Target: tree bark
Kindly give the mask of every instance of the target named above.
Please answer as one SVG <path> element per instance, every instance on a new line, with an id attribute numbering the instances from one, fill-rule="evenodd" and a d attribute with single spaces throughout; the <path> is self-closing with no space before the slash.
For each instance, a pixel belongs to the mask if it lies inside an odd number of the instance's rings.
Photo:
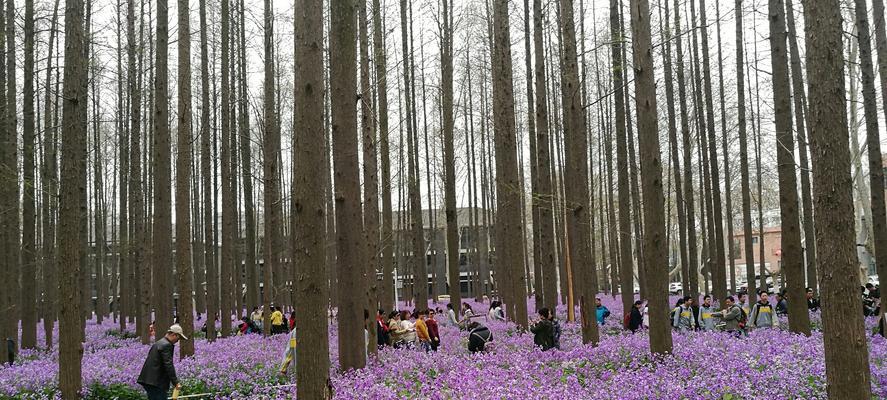
<path id="1" fill-rule="evenodd" d="M 459 261 L 459 238 L 456 201 L 455 153 L 453 139 L 454 122 L 453 113 L 453 33 L 451 0 L 442 0 L 441 71 L 441 100 L 443 115 L 442 123 L 444 167 L 444 203 L 446 222 L 447 265 L 450 302 L 457 311 L 461 302 L 461 291 Z"/>
<path id="2" fill-rule="evenodd" d="M 844 76 L 842 30 L 842 17 L 839 3 L 821 0 L 811 0 L 804 5 L 804 18 L 807 24 L 806 35 L 810 102 L 809 106 L 810 128 L 813 162 L 813 193 L 818 259 L 825 268 L 818 269 L 822 303 L 826 305 L 822 310 L 827 388 L 828 396 L 834 398 L 871 398 L 871 391 L 868 352 L 860 303 L 856 297 L 847 295 L 858 290 L 857 271 L 858 262 L 855 252 L 852 193 L 844 80 L 835 78 Z"/>
<path id="3" fill-rule="evenodd" d="M 633 0 L 630 7 L 632 26 L 637 119 L 640 145 L 641 177 L 644 195 L 644 252 L 646 271 L 650 293 L 650 341 L 651 351 L 655 354 L 663 354 L 670 353 L 672 349 L 671 327 L 667 319 L 669 307 L 667 293 L 668 270 L 660 263 L 667 258 L 663 204 L 662 180 L 653 61 L 649 5 L 647 0 Z"/>
<path id="4" fill-rule="evenodd" d="M 56 55 L 55 43 L 59 1 L 55 0 L 54 4 L 49 43 L 45 84 L 46 88 L 44 100 L 43 151 L 43 162 L 41 166 L 41 173 L 43 184 L 43 232 L 43 254 L 44 258 L 42 276 L 44 291 L 42 299 L 43 305 L 43 324 L 46 349 L 52 349 L 55 321 L 57 317 L 58 305 L 56 298 L 58 284 L 57 277 L 57 243 L 56 239 L 58 204 L 58 143 L 59 137 L 57 124 L 54 124 L 53 113 L 58 114 L 57 93 L 52 90 L 52 75 L 54 68 L 52 64 L 52 56 Z M 128 166 L 122 166 L 121 178 L 126 175 Z M 122 152 L 129 151 L 127 146 Z M 125 187 L 121 186 L 121 191 L 125 191 Z M 121 213 L 122 219 L 126 213 Z M 59 85 L 57 80 L 54 84 Z M 120 96 L 124 95 L 121 90 Z"/>
<path id="5" fill-rule="evenodd" d="M 752 239 L 751 197 L 750 192 L 747 131 L 746 126 L 746 117 L 744 63 L 744 45 L 742 21 L 742 0 L 736 0 L 736 24 L 737 94 L 738 133 L 740 149 L 740 173 L 743 222 L 744 248 L 747 286 L 750 296 L 754 296 L 755 283 L 754 257 Z"/>
<path id="6" fill-rule="evenodd" d="M 204 226 L 203 236 L 205 252 L 204 257 L 206 272 L 206 282 L 202 285 L 198 282 L 197 289 L 206 291 L 206 306 L 207 340 L 215 341 L 216 332 L 213 317 L 219 313 L 219 270 L 216 255 L 215 237 L 217 224 L 215 209 L 215 187 L 212 182 L 212 178 L 215 174 L 211 158 L 215 145 L 214 134 L 211 145 L 210 129 L 211 125 L 209 111 L 213 106 L 209 99 L 209 80 L 207 39 L 206 0 L 199 0 L 200 31 L 201 85 L 201 115 L 200 132 L 201 154 L 201 179 L 203 188 Z"/>

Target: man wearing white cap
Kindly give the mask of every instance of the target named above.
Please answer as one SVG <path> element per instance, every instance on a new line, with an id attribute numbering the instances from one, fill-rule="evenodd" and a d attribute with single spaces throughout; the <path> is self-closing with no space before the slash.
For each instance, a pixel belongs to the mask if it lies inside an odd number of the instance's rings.
<path id="1" fill-rule="evenodd" d="M 176 387 L 180 386 L 173 363 L 174 345 L 181 339 L 188 339 L 184 334 L 180 325 L 174 324 L 168 330 L 165 336 L 154 343 L 151 348 L 137 381 L 146 391 L 149 400 L 166 400 L 168 391 L 171 384 Z"/>

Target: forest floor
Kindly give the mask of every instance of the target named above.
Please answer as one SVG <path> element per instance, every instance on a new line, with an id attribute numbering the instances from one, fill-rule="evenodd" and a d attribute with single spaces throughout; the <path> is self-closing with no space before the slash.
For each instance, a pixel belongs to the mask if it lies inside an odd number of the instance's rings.
<path id="1" fill-rule="evenodd" d="M 335 323 L 330 326 L 331 374 L 335 398 L 410 399 L 666 399 L 826 399 L 824 357 L 821 332 L 815 331 L 810 338 L 777 329 L 752 331 L 747 338 L 737 339 L 722 333 L 674 333 L 673 356 L 656 359 L 649 354 L 649 338 L 646 333 L 630 334 L 621 330 L 619 299 L 602 297 L 613 314 L 603 328 L 599 347 L 582 345 L 579 324 L 562 322 L 561 350 L 543 351 L 533 347 L 533 335 L 519 332 L 511 324 L 481 321 L 490 327 L 495 337 L 485 353 L 471 354 L 466 350 L 467 334 L 440 321 L 441 347 L 436 353 L 405 349 L 385 349 L 364 369 L 341 374 L 335 370 L 338 354 Z M 212 343 L 196 338 L 196 356 L 175 363 L 183 388 L 183 394 L 212 393 L 204 399 L 282 399 L 295 397 L 295 389 L 291 378 L 277 372 L 287 345 L 286 334 L 265 339 L 257 334 L 220 339 Z M 83 360 L 84 397 L 90 399 L 144 399 L 143 392 L 135 382 L 149 348 L 128 332 L 119 333 L 110 320 L 101 325 L 89 320 Z M 21 350 L 15 365 L 0 368 L 0 399 L 57 399 L 57 351 Z M 887 340 L 870 334 L 869 344 L 873 397 L 887 399 Z M 876 320 L 866 319 L 866 329 L 872 333 Z M 811 315 L 814 329 L 819 327 L 818 312 Z M 564 318 L 564 307 L 559 308 L 559 316 Z M 483 310 L 488 306 L 476 304 L 476 309 Z"/>

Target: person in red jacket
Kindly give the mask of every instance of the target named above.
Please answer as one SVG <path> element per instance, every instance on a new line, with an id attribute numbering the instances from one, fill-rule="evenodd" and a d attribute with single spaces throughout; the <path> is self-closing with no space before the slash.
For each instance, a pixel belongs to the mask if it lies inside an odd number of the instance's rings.
<path id="1" fill-rule="evenodd" d="M 440 338 L 439 333 L 438 324 L 435 318 L 435 312 L 433 309 L 429 311 L 429 315 L 427 320 L 425 321 L 426 323 L 430 338 L 430 346 L 432 351 L 437 351 L 440 344 Z"/>

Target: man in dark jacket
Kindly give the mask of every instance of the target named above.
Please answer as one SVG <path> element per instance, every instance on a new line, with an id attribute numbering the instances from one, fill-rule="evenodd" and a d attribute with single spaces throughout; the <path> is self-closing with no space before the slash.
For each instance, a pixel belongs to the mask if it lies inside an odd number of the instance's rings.
<path id="1" fill-rule="evenodd" d="M 541 318 L 531 326 L 530 330 L 534 335 L 534 344 L 541 347 L 544 352 L 554 347 L 554 328 L 549 316 L 549 308 L 543 308 L 538 311 Z"/>
<path id="2" fill-rule="evenodd" d="M 149 400 L 166 400 L 170 384 L 179 387 L 179 383 L 173 363 L 174 348 L 175 344 L 181 339 L 187 340 L 180 325 L 176 324 L 171 326 L 164 337 L 156 341 L 150 350 L 137 381 L 146 391 Z"/>
<path id="3" fill-rule="evenodd" d="M 643 306 L 643 302 L 640 300 L 636 300 L 630 312 L 628 325 L 628 329 L 632 331 L 633 333 L 640 329 L 643 323 L 643 316 L 641 310 Z"/>
<path id="4" fill-rule="evenodd" d="M 477 322 L 470 322 L 467 327 L 469 331 L 469 335 L 468 350 L 473 353 L 478 352 L 483 352 L 485 349 L 485 345 L 493 339 L 491 331 L 485 326 Z"/>

